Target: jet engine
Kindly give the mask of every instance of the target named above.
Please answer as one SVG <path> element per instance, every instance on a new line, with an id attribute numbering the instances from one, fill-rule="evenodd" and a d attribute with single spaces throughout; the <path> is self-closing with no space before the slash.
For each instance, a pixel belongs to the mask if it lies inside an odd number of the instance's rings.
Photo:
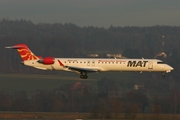
<path id="1" fill-rule="evenodd" d="M 47 65 L 54 64 L 54 58 L 52 57 L 47 57 L 43 58 L 37 61 L 37 62 Z"/>

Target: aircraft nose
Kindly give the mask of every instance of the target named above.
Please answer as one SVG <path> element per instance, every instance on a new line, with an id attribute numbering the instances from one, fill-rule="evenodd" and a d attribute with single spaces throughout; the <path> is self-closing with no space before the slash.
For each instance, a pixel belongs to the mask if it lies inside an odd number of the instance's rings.
<path id="1" fill-rule="evenodd" d="M 172 72 L 170 71 L 175 69 L 174 68 L 168 65 L 167 67 L 166 65 L 166 70 L 167 74 L 169 72 Z"/>
<path id="2" fill-rule="evenodd" d="M 169 65 L 170 69 L 169 67 L 170 70 L 174 70 L 174 68 L 170 66 Z"/>

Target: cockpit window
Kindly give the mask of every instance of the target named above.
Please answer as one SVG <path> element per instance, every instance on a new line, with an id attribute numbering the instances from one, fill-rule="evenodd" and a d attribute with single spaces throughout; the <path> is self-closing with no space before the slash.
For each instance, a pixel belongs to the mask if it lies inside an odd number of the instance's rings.
<path id="1" fill-rule="evenodd" d="M 161 61 L 162 62 L 157 62 L 157 64 L 165 64 L 165 63 Z"/>

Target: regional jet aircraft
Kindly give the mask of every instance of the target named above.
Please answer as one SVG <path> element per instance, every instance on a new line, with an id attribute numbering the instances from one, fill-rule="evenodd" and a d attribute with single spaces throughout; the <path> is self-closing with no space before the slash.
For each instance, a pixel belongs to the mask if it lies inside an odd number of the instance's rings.
<path id="1" fill-rule="evenodd" d="M 28 47 L 27 45 L 23 44 L 16 44 L 16 45 L 5 48 L 10 48 L 17 49 L 23 61 L 21 63 L 28 66 L 43 70 L 61 70 L 74 72 L 78 74 L 79 74 L 81 79 L 86 79 L 88 78 L 87 73 L 93 72 L 97 72 L 118 71 L 129 71 L 148 72 L 162 72 L 163 78 L 165 75 L 165 73 L 172 72 L 170 71 L 174 69 L 173 68 L 167 64 L 163 63 L 161 60 L 155 59 L 112 59 L 92 58 L 64 58 L 44 57 L 44 58 L 34 55 Z"/>

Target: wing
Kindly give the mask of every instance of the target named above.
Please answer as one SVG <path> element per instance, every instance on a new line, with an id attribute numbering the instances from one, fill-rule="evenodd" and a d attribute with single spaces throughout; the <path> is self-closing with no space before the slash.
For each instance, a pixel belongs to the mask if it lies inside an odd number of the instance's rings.
<path id="1" fill-rule="evenodd" d="M 90 72 L 99 72 L 100 70 L 101 69 L 93 68 L 84 68 L 78 67 L 68 66 L 64 66 L 64 67 L 69 69 L 69 70 L 81 72 L 83 71 Z"/>
<path id="2" fill-rule="evenodd" d="M 58 61 L 60 65 L 61 67 L 62 65 L 62 67 L 75 72 L 80 73 L 84 71 L 87 72 L 97 72 L 101 71 L 101 69 L 95 68 L 91 68 L 79 67 L 69 66 L 65 66 L 59 59 Z"/>

